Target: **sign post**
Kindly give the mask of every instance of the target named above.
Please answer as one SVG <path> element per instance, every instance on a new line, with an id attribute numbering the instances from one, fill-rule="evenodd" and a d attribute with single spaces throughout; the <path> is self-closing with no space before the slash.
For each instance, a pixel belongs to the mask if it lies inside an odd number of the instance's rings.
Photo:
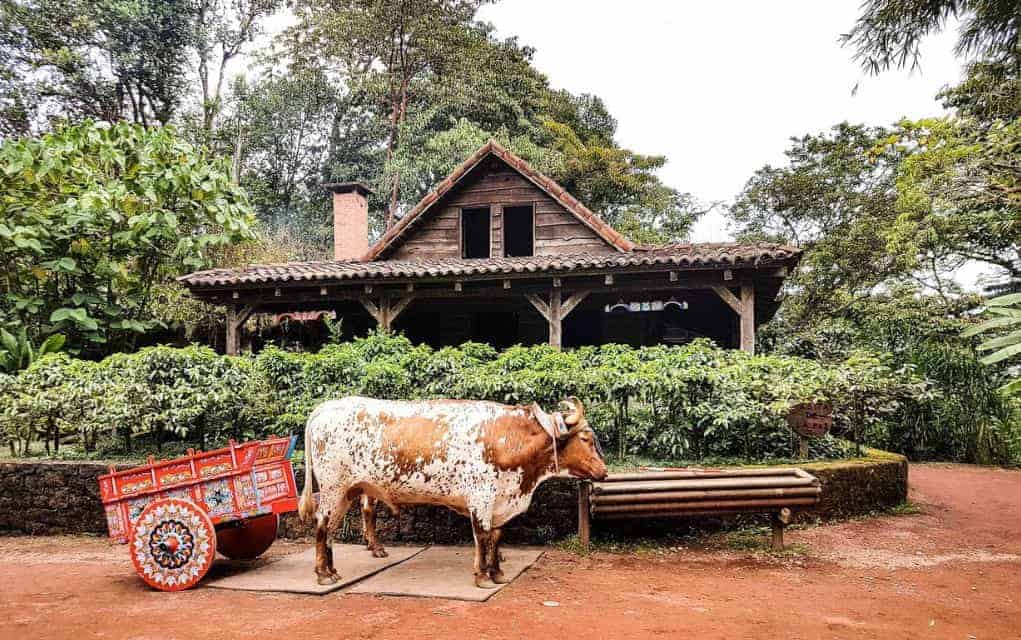
<path id="1" fill-rule="evenodd" d="M 791 408 L 788 413 L 786 418 L 789 425 L 799 438 L 799 458 L 808 458 L 809 439 L 823 436 L 830 432 L 832 424 L 832 404 L 827 402 L 819 402 L 817 403 L 801 403 Z"/>

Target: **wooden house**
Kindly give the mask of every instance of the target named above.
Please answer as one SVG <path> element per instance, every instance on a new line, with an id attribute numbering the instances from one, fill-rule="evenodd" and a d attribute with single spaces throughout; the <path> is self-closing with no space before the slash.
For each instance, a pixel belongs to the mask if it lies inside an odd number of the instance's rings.
<path id="1" fill-rule="evenodd" d="M 350 330 L 376 325 L 405 332 L 411 339 L 437 346 L 476 340 L 499 346 L 545 342 L 560 347 L 616 342 L 637 345 L 685 342 L 697 336 L 709 337 L 722 346 L 754 351 L 755 326 L 773 316 L 781 284 L 799 259 L 799 249 L 772 243 L 691 243 L 641 247 L 628 240 L 553 181 L 492 140 L 447 176 L 375 244 L 368 246 L 368 187 L 358 182 L 325 185 L 333 192 L 335 259 L 201 271 L 178 279 L 195 297 L 228 307 L 227 352 L 237 353 L 239 328 L 252 313 L 335 312 Z"/>

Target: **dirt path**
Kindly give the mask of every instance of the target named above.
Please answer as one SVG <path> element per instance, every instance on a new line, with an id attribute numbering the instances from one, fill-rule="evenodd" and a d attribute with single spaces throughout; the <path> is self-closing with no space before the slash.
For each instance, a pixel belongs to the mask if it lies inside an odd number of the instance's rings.
<path id="1" fill-rule="evenodd" d="M 911 468 L 911 498 L 923 512 L 795 530 L 787 538 L 807 552 L 782 559 L 759 552 L 687 549 L 640 556 L 597 554 L 584 558 L 553 550 L 519 580 L 485 604 L 336 594 L 324 597 L 260 594 L 200 589 L 174 595 L 150 591 L 134 576 L 124 548 L 96 538 L 0 538 L 0 639 L 63 638 L 194 638 L 273 637 L 309 640 L 320 638 L 624 638 L 672 637 L 723 638 L 1021 638 L 1021 472 L 927 464 Z M 296 545 L 275 545 L 274 553 L 294 552 Z M 548 599 L 559 602 L 557 608 L 542 605 Z"/>

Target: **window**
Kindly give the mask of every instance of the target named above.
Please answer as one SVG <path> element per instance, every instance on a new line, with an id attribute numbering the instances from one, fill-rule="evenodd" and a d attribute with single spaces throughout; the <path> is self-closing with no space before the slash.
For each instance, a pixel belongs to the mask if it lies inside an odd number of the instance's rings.
<path id="1" fill-rule="evenodd" d="M 509 257 L 516 256 L 534 256 L 534 231 L 533 208 L 530 204 L 526 206 L 513 206 L 505 207 L 503 211 L 503 238 L 504 254 Z"/>
<path id="2" fill-rule="evenodd" d="M 462 258 L 486 258 L 490 257 L 491 236 L 490 231 L 490 208 L 479 208 L 463 209 L 461 215 L 462 243 Z"/>

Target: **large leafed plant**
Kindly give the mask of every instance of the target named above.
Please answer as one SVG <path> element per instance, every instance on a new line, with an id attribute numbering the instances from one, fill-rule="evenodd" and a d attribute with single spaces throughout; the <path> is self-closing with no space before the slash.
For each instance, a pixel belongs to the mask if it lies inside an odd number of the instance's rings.
<path id="1" fill-rule="evenodd" d="M 172 128 L 149 128 L 126 123 L 111 125 L 88 122 L 62 127 L 41 137 L 6 141 L 0 152 L 0 324 L 25 327 L 33 337 L 59 332 L 67 335 L 70 349 L 96 352 L 131 346 L 134 336 L 161 324 L 150 312 L 154 288 L 182 273 L 205 265 L 212 249 L 251 237 L 252 214 L 245 193 L 231 181 L 228 165 L 178 137 Z"/>

